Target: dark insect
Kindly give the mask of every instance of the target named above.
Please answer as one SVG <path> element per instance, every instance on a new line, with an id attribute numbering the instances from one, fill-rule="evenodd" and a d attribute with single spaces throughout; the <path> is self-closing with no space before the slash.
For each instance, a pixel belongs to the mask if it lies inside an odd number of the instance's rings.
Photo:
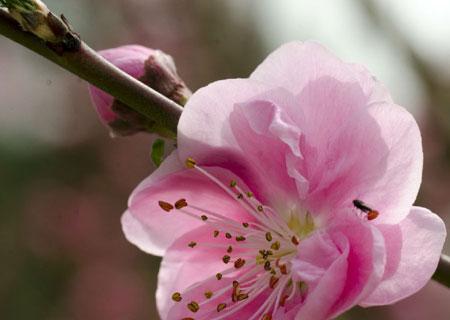
<path id="1" fill-rule="evenodd" d="M 363 201 L 356 199 L 354 200 L 353 201 L 353 205 L 360 210 L 367 214 L 367 219 L 369 220 L 373 220 L 377 218 L 379 214 L 379 212 L 378 211 L 373 209 L 366 205 Z"/>

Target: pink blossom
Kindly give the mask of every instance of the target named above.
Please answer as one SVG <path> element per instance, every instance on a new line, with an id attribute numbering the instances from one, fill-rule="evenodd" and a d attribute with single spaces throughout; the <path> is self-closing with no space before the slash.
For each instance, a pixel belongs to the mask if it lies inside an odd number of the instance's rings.
<path id="1" fill-rule="evenodd" d="M 104 50 L 99 52 L 103 57 L 130 75 L 138 79 L 144 75 L 145 68 L 144 70 L 145 61 L 157 51 L 138 45 L 128 45 L 126 46 Z M 111 109 L 114 99 L 113 97 L 101 90 L 93 86 L 89 86 L 92 100 L 101 119 L 106 124 L 112 122 L 118 119 L 118 115 Z"/>
<path id="2" fill-rule="evenodd" d="M 163 256 L 156 297 L 161 319 L 289 319 L 316 320 L 332 318 L 356 305 L 368 306 L 390 304 L 413 294 L 425 285 L 436 268 L 446 235 L 445 227 L 441 219 L 427 209 L 413 206 L 421 181 L 423 155 L 419 129 L 413 117 L 403 108 L 395 104 L 383 86 L 361 66 L 342 62 L 318 44 L 294 42 L 284 45 L 273 53 L 246 79 L 230 79 L 213 83 L 197 91 L 187 103 L 179 124 L 177 150 L 168 157 L 159 169 L 141 183 L 130 197 L 128 210 L 121 218 L 126 238 L 148 253 Z"/>
<path id="3" fill-rule="evenodd" d="M 191 94 L 190 90 L 186 86 L 177 73 L 173 58 L 159 50 L 155 50 L 137 45 L 127 45 L 121 47 L 104 50 L 99 52 L 104 58 L 133 77 L 139 80 L 150 87 L 178 103 L 184 105 Z M 152 131 L 153 122 L 134 111 L 121 102 L 116 100 L 110 95 L 96 87 L 90 85 L 89 88 L 92 101 L 98 113 L 101 120 L 112 128 L 114 133 L 122 135 L 127 135 L 135 133 L 139 131 Z"/>

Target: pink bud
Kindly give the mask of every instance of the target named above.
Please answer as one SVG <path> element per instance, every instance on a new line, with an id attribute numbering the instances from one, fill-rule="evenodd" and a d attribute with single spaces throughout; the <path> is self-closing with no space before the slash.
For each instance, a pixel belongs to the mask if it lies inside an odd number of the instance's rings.
<path id="1" fill-rule="evenodd" d="M 177 73 L 173 58 L 159 50 L 155 50 L 138 45 L 128 45 L 126 46 L 104 50 L 99 52 L 103 57 L 130 75 L 146 84 L 179 104 L 184 105 L 191 94 L 190 90 L 186 86 Z M 120 135 L 129 135 L 141 131 L 151 131 L 152 121 L 146 118 L 105 92 L 89 84 L 89 89 L 92 100 L 101 119 L 104 123 L 111 127 L 114 133 Z"/>

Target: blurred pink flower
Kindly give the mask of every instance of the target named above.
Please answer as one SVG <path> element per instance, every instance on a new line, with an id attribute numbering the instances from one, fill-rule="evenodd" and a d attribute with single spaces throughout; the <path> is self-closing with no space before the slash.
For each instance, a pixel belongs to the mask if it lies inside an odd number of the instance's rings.
<path id="1" fill-rule="evenodd" d="M 172 57 L 159 50 L 155 50 L 137 45 L 128 45 L 98 52 L 107 60 L 130 75 L 164 95 L 178 103 L 184 105 L 191 94 L 189 90 L 178 75 Z M 152 123 L 146 118 L 129 108 L 121 102 L 116 100 L 110 95 L 94 86 L 89 85 L 89 89 L 93 103 L 102 121 L 111 127 L 115 133 L 123 135 L 132 134 L 139 131 L 151 131 Z"/>
<path id="2" fill-rule="evenodd" d="M 393 303 L 414 293 L 425 285 L 436 268 L 446 234 L 442 220 L 427 209 L 413 206 L 421 182 L 422 158 L 421 136 L 416 122 L 407 111 L 393 103 L 387 91 L 363 67 L 342 62 L 317 43 L 294 43 L 284 45 L 268 57 L 248 79 L 233 79 L 216 82 L 196 92 L 188 102 L 179 123 L 178 148 L 152 175 L 141 183 L 130 197 L 128 210 L 121 219 L 127 239 L 148 253 L 163 256 L 159 277 L 157 303 L 162 319 L 289 319 L 316 320 L 333 318 L 355 305 L 369 306 Z"/>

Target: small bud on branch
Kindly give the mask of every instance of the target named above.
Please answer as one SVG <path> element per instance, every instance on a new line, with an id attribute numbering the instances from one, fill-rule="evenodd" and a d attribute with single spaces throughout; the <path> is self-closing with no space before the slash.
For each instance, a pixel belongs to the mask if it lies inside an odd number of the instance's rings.
<path id="1" fill-rule="evenodd" d="M 191 93 L 177 73 L 174 61 L 170 56 L 160 51 L 138 45 L 128 45 L 100 51 L 99 54 L 119 68 L 127 73 L 180 105 L 184 105 Z M 110 127 L 114 136 L 118 135 L 121 136 L 131 135 L 141 131 L 150 132 L 154 132 L 154 127 L 157 123 L 137 112 L 118 99 L 115 99 L 103 91 L 93 86 L 89 86 L 92 100 L 102 121 Z"/>
<path id="2" fill-rule="evenodd" d="M 44 41 L 55 44 L 58 43 L 64 44 L 78 38 L 78 36 L 72 32 L 72 30 L 63 16 L 60 18 L 53 14 L 44 3 L 39 0 L 0 0 L 0 4 L 8 9 L 9 14 L 19 23 L 24 30 L 32 33 Z M 74 47 L 73 44 L 69 47 Z"/>
<path id="3" fill-rule="evenodd" d="M 68 30 L 60 42 L 54 43 L 48 41 L 36 34 L 25 31 L 23 26 L 6 10 L 0 8 L 0 34 L 30 49 L 110 94 L 134 110 L 155 123 L 152 131 L 167 137 L 176 138 L 178 120 L 182 111 L 182 107 L 173 101 L 144 84 L 140 81 L 135 79 L 104 59 L 78 38 L 76 34 L 71 29 L 64 18 L 60 19 L 51 14 L 50 22 L 61 20 L 62 24 L 58 22 L 54 23 L 53 30 L 58 26 L 63 30 Z M 3 7 L 13 7 L 16 3 L 24 8 L 26 3 L 36 3 L 36 1 L 14 1 L 0 0 Z"/>

